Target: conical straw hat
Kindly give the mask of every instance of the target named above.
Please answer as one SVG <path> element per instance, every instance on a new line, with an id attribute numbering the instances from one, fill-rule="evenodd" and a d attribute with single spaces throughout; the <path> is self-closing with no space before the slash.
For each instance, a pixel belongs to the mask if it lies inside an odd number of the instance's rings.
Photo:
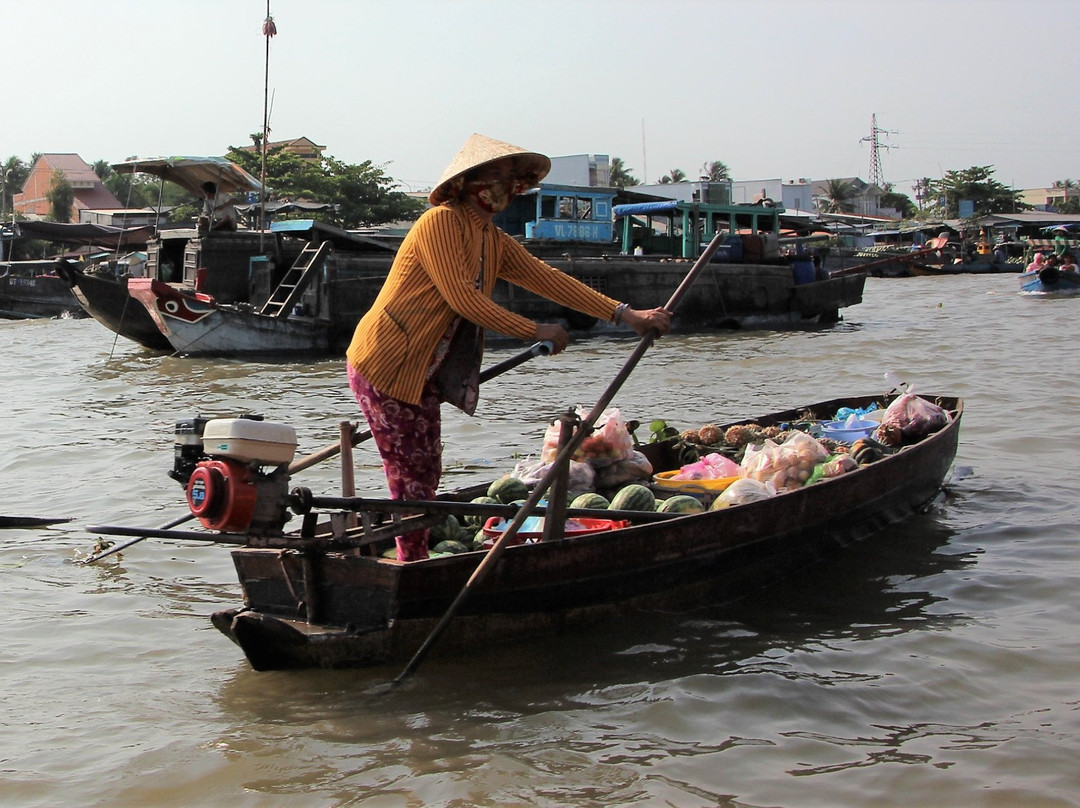
<path id="1" fill-rule="evenodd" d="M 469 138 L 444 172 L 438 183 L 429 195 L 429 202 L 433 205 L 439 205 L 454 197 L 460 185 L 458 181 L 471 169 L 508 157 L 515 157 L 515 172 L 519 178 L 535 185 L 550 171 L 551 165 L 549 158 L 539 153 L 531 152 L 511 144 L 474 133 Z"/>

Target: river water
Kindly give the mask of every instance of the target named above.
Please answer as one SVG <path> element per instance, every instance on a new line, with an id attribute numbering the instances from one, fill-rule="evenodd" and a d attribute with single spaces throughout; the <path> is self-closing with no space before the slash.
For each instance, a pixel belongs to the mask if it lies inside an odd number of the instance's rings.
<path id="1" fill-rule="evenodd" d="M 627 417 L 690 426 L 751 416 L 845 394 L 884 392 L 887 369 L 925 393 L 959 394 L 967 402 L 955 474 L 938 506 L 740 602 L 681 613 L 634 613 L 602 630 L 490 649 L 465 657 L 432 657 L 390 697 L 373 693 L 399 669 L 256 673 L 207 617 L 241 600 L 226 546 L 149 539 L 96 566 L 75 563 L 93 550 L 88 524 L 156 526 L 184 513 L 180 487 L 170 479 L 173 423 L 184 417 L 255 411 L 296 427 L 302 455 L 336 440 L 338 422 L 359 419 L 339 362 L 269 364 L 156 356 L 114 337 L 92 320 L 0 322 L 0 397 L 4 419 L 0 458 L 0 514 L 73 517 L 49 529 L 0 531 L 0 805 L 13 806 L 709 806 L 1080 806 L 1080 608 L 1080 542 L 1077 326 L 1080 300 L 1021 297 L 1012 275 L 867 280 L 864 302 L 829 330 L 672 336 L 650 348 L 615 400 Z M 635 342 L 597 337 L 557 357 L 534 360 L 486 385 L 476 418 L 446 413 L 446 484 L 476 482 L 510 470 L 517 460 L 539 450 L 546 420 L 570 404 L 592 405 L 625 361 Z M 332 459 L 293 479 L 319 493 L 337 493 L 339 468 Z M 374 451 L 365 445 L 356 455 L 358 490 L 384 494 Z M 491 362 L 514 351 L 489 350 Z"/>

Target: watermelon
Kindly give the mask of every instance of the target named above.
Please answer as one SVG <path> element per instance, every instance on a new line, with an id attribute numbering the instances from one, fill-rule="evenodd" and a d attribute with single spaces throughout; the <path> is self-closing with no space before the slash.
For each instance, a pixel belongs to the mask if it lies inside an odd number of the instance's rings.
<path id="1" fill-rule="evenodd" d="M 524 482 L 510 475 L 504 475 L 490 484 L 487 495 L 497 500 L 501 503 L 508 504 L 515 500 L 528 498 L 528 488 Z"/>
<path id="2" fill-rule="evenodd" d="M 476 514 L 474 515 L 466 515 L 464 519 L 466 526 L 480 527 L 487 518 L 485 515 Z M 472 499 L 470 503 L 479 504 L 496 505 L 501 504 L 498 500 L 490 496 L 480 496 Z"/>
<path id="3" fill-rule="evenodd" d="M 445 540 L 438 543 L 433 549 L 433 553 L 444 554 L 452 554 L 463 553 L 471 551 L 471 547 L 459 541 L 453 540 Z"/>
<path id="4" fill-rule="evenodd" d="M 569 508 L 594 509 L 607 509 L 610 503 L 606 498 L 596 493 L 583 493 L 574 499 L 570 504 Z"/>
<path id="5" fill-rule="evenodd" d="M 692 514 L 701 513 L 705 512 L 705 508 L 701 501 L 692 496 L 686 495 L 676 495 L 664 500 L 657 509 L 658 512 L 667 513 Z"/>
<path id="6" fill-rule="evenodd" d="M 620 489 L 610 502 L 609 509 L 618 510 L 654 511 L 655 507 L 655 497 L 652 491 L 644 485 L 638 484 L 631 484 Z"/>
<path id="7" fill-rule="evenodd" d="M 448 541 L 458 541 L 462 532 L 461 526 L 456 517 L 452 515 L 448 515 L 442 525 L 438 525 L 430 529 L 430 539 L 435 542 Z"/>

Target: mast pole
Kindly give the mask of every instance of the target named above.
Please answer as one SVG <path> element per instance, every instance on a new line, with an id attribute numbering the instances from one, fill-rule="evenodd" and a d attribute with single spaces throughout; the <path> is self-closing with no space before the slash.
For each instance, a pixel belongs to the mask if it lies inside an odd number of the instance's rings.
<path id="1" fill-rule="evenodd" d="M 260 252 L 263 252 L 264 235 L 266 220 L 265 208 L 266 200 L 266 167 L 268 128 L 268 86 L 270 41 L 276 30 L 271 13 L 270 0 L 266 1 L 266 16 L 263 26 L 263 32 L 265 40 L 264 79 L 264 109 L 262 135 L 260 146 L 261 157 L 260 184 L 259 226 L 260 234 Z"/>

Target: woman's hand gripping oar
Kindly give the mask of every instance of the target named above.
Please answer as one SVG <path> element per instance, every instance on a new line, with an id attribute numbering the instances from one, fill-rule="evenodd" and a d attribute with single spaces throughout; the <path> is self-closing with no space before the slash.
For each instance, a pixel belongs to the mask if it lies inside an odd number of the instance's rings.
<path id="1" fill-rule="evenodd" d="M 404 669 L 390 684 L 390 689 L 399 685 L 414 673 L 440 637 L 470 593 L 477 588 L 496 563 L 510 540 L 519 530 L 532 511 L 548 491 L 560 470 L 590 433 L 594 425 L 657 336 L 656 330 L 649 330 L 641 339 L 629 358 L 570 440 L 560 451 L 513 519 L 474 571 L 460 592 Z M 727 235 L 722 232 L 718 232 L 684 278 L 663 309 L 670 313 L 674 312 L 696 278 L 711 259 Z"/>

